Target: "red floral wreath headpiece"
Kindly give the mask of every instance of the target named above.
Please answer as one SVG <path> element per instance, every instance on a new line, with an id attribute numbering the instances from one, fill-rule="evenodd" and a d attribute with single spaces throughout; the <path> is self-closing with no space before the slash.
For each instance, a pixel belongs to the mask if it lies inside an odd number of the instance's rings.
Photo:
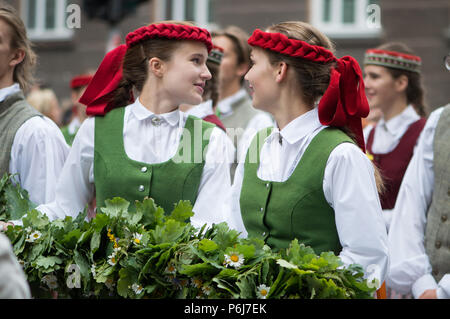
<path id="1" fill-rule="evenodd" d="M 289 56 L 305 59 L 314 62 L 325 64 L 335 62 L 337 67 L 332 68 L 330 82 L 326 91 L 320 100 L 318 108 L 319 120 L 324 125 L 340 127 L 347 126 L 354 134 L 359 147 L 365 152 L 365 144 L 362 129 L 361 118 L 367 117 L 369 111 L 369 107 L 365 92 L 362 72 L 356 60 L 350 56 L 346 56 L 338 60 L 331 51 L 319 46 L 312 45 L 304 41 L 289 38 L 285 35 L 280 33 L 264 32 L 258 29 L 256 29 L 248 40 L 249 45 L 258 47 Z"/>
<path id="2" fill-rule="evenodd" d="M 191 40 L 201 42 L 205 44 L 209 53 L 212 49 L 212 45 L 210 33 L 205 29 L 193 26 L 161 23 L 159 24 L 153 24 L 139 28 L 134 31 L 129 33 L 126 37 L 126 43 L 119 46 L 106 54 L 98 69 L 93 77 L 86 90 L 79 101 L 87 106 L 86 113 L 89 115 L 103 115 L 115 107 L 110 101 L 122 78 L 122 62 L 128 48 L 147 40 L 155 38 L 159 38 L 179 40 Z M 132 97 L 130 103 L 135 99 Z"/>

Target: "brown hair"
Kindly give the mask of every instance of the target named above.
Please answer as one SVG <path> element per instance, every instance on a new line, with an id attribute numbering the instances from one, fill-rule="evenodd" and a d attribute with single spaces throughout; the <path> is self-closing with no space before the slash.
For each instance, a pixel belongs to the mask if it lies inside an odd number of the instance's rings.
<path id="1" fill-rule="evenodd" d="M 218 101 L 219 97 L 219 80 L 220 64 L 207 60 L 206 64 L 211 74 L 211 79 L 207 80 L 205 84 L 204 92 L 203 97 L 203 101 L 205 101 L 211 99 L 212 101 L 212 106 L 215 107 Z"/>
<path id="2" fill-rule="evenodd" d="M 181 41 L 179 40 L 160 38 L 154 38 L 142 42 L 129 48 L 128 49 L 123 60 L 122 69 L 122 79 L 117 88 L 112 99 L 113 106 L 124 106 L 130 103 L 131 97 L 131 93 L 133 89 L 141 92 L 148 75 L 148 62 L 151 58 L 156 57 L 164 61 L 169 61 L 173 53 L 179 46 Z M 163 21 L 165 23 L 194 26 L 193 22 L 181 21 L 174 21 Z M 163 22 L 155 22 L 159 24 Z"/>
<path id="3" fill-rule="evenodd" d="M 217 30 L 210 33 L 212 37 L 224 36 L 228 38 L 233 44 L 234 51 L 237 57 L 237 65 L 246 64 L 250 67 L 250 47 L 247 42 L 249 35 L 242 29 L 236 26 L 232 25 L 222 30 Z M 241 79 L 241 85 L 244 81 L 244 75 Z"/>
<path id="4" fill-rule="evenodd" d="M 424 86 L 422 82 L 422 77 L 420 73 L 399 69 L 384 66 L 388 71 L 394 79 L 396 79 L 403 75 L 408 78 L 408 86 L 405 92 L 408 104 L 412 104 L 416 111 L 420 116 L 425 117 L 427 107 L 425 101 L 425 91 Z M 416 55 L 408 46 L 402 43 L 396 42 L 390 42 L 377 47 L 377 49 L 397 52 L 412 55 Z"/>
<path id="5" fill-rule="evenodd" d="M 19 49 L 25 51 L 25 56 L 22 62 L 16 65 L 13 74 L 13 81 L 19 83 L 22 90 L 28 90 L 34 81 L 33 73 L 37 58 L 36 55 L 32 49 L 32 44 L 28 38 L 25 26 L 19 15 L 13 7 L 2 2 L 0 2 L 0 19 L 9 25 L 11 32 L 11 41 L 10 45 L 11 49 L 15 50 Z"/>
<path id="6" fill-rule="evenodd" d="M 334 62 L 323 64 L 288 56 L 268 50 L 263 51 L 268 55 L 270 63 L 275 64 L 280 62 L 284 62 L 294 70 L 295 78 L 302 91 L 302 97 L 307 105 L 314 107 L 314 103 L 323 95 L 329 86 L 331 70 L 335 65 Z M 324 47 L 334 53 L 334 45 L 324 34 L 314 27 L 307 23 L 298 21 L 289 21 L 267 27 L 267 32 L 277 32 L 285 35 L 289 38 L 294 39 L 301 40 L 313 45 Z M 374 164 L 373 166 L 377 189 L 380 194 L 384 191 L 384 184 L 380 172 Z M 355 137 L 351 131 L 346 127 L 339 127 L 343 131 L 355 141 Z"/>
<path id="7" fill-rule="evenodd" d="M 330 80 L 331 69 L 335 63 L 322 64 L 306 60 L 288 56 L 272 51 L 266 51 L 269 57 L 269 60 L 273 65 L 279 62 L 284 62 L 294 70 L 298 84 L 302 89 L 303 99 L 307 105 L 313 107 L 315 102 L 322 96 L 328 87 Z M 283 34 L 290 38 L 304 41 L 312 45 L 320 46 L 334 52 L 334 46 L 328 38 L 318 30 L 312 26 L 304 22 L 295 22 L 289 21 L 270 26 L 267 29 L 268 32 L 275 32 Z"/>

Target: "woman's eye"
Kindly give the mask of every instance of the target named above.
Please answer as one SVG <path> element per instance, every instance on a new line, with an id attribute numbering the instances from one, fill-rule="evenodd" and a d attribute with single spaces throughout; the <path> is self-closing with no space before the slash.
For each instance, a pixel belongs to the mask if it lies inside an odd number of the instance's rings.
<path id="1" fill-rule="evenodd" d="M 192 60 L 195 64 L 199 64 L 200 63 L 200 59 L 198 58 L 193 58 Z"/>

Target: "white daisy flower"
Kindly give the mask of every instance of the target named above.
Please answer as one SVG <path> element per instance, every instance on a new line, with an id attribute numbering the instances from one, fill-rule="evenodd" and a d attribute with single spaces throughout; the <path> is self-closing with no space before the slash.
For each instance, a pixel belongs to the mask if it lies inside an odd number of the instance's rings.
<path id="1" fill-rule="evenodd" d="M 136 246 L 140 244 L 141 243 L 142 237 L 143 235 L 138 233 L 134 233 L 133 236 L 133 242 Z"/>
<path id="2" fill-rule="evenodd" d="M 175 266 L 173 264 L 169 263 L 165 269 L 165 273 L 172 274 L 176 274 L 177 271 L 176 270 Z"/>
<path id="3" fill-rule="evenodd" d="M 42 277 L 41 281 L 45 283 L 50 289 L 54 289 L 58 288 L 57 277 L 54 275 L 49 274 Z"/>
<path id="4" fill-rule="evenodd" d="M 202 280 L 198 278 L 192 278 L 191 281 L 191 285 L 196 288 L 201 288 L 203 284 Z"/>
<path id="5" fill-rule="evenodd" d="M 115 253 L 114 252 L 109 256 L 108 257 L 108 262 L 111 266 L 115 266 L 116 265 L 118 260 Z"/>
<path id="6" fill-rule="evenodd" d="M 143 287 L 140 285 L 136 283 L 132 285 L 132 289 L 136 295 L 138 295 L 143 291 Z"/>
<path id="7" fill-rule="evenodd" d="M 241 267 L 244 263 L 245 259 L 244 259 L 243 255 L 235 252 L 233 252 L 229 255 L 225 254 L 225 259 L 224 263 L 226 267 L 231 266 L 237 269 Z"/>
<path id="8" fill-rule="evenodd" d="M 25 231 L 28 233 L 30 233 L 32 230 L 33 229 L 29 226 L 25 228 Z"/>
<path id="9" fill-rule="evenodd" d="M 266 298 L 270 291 L 270 287 L 267 286 L 263 284 L 262 284 L 257 287 L 257 297 L 260 299 L 266 299 Z"/>
<path id="10" fill-rule="evenodd" d="M 206 296 L 207 294 L 207 296 L 211 294 L 212 290 L 213 289 L 209 286 L 206 285 L 202 287 L 202 291 Z"/>
<path id="11" fill-rule="evenodd" d="M 26 240 L 28 242 L 33 242 L 40 238 L 42 234 L 38 231 L 35 231 L 31 233 Z"/>

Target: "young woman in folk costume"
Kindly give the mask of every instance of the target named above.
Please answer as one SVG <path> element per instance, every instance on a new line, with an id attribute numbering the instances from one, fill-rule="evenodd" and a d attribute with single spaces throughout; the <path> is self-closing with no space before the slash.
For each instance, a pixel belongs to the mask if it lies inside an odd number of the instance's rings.
<path id="1" fill-rule="evenodd" d="M 70 83 L 71 93 L 71 100 L 73 105 L 72 110 L 73 115 L 72 119 L 69 124 L 61 128 L 61 130 L 68 145 L 72 145 L 73 141 L 78 130 L 81 125 L 87 116 L 86 111 L 86 106 L 79 102 L 79 100 L 84 93 L 88 85 L 94 76 L 90 74 L 81 74 L 72 78 Z"/>
<path id="2" fill-rule="evenodd" d="M 365 128 L 364 132 L 367 150 L 369 156 L 380 170 L 384 181 L 385 189 L 380 196 L 384 219 L 388 232 L 392 216 L 392 212 L 404 174 L 413 153 L 414 147 L 426 121 L 425 117 L 424 92 L 421 82 L 420 67 L 421 61 L 420 57 L 414 55 L 403 43 L 388 43 L 377 48 L 367 50 L 364 62 L 364 78 L 366 93 L 370 107 L 381 110 L 382 116 L 376 125 Z"/>
<path id="3" fill-rule="evenodd" d="M 367 269 L 372 266 L 377 269 L 376 277 L 382 282 L 385 277 L 388 265 L 387 236 L 382 217 L 373 165 L 365 154 L 361 123 L 361 117 L 367 116 L 369 109 L 365 96 L 361 71 L 356 61 L 351 57 L 336 58 L 332 52 L 332 44 L 322 33 L 305 22 L 285 22 L 270 27 L 264 32 L 257 28 L 247 42 L 253 47 L 251 57 L 253 65 L 245 77 L 252 92 L 254 107 L 272 113 L 278 126 L 258 132 L 248 149 L 245 161 L 238 166 L 233 187 L 233 210 L 241 213 L 242 221 L 240 228 L 244 233 L 253 236 L 261 236 L 273 249 L 286 248 L 295 237 L 302 243 L 313 248 L 317 254 L 326 251 L 332 251 L 339 255 L 345 265 L 356 263 Z M 349 131 L 356 141 L 344 132 Z"/>
<path id="4" fill-rule="evenodd" d="M 103 206 L 106 199 L 120 196 L 130 202 L 130 208 L 134 210 L 134 202 L 149 196 L 167 212 L 171 212 L 178 200 L 190 200 L 193 205 L 194 216 L 190 220 L 195 227 L 227 220 L 227 216 L 223 216 L 222 207 L 223 200 L 230 189 L 229 165 L 221 160 L 226 148 L 226 134 L 212 124 L 186 115 L 178 110 L 180 103 L 200 104 L 205 83 L 211 76 L 206 66 L 206 60 L 212 45 L 208 31 L 183 22 L 168 22 L 144 26 L 127 35 L 126 42 L 106 55 L 80 101 L 87 105 L 87 115 L 94 115 L 85 120 L 78 132 L 57 186 L 56 201 L 37 208 L 53 219 L 78 214 L 96 193 L 97 206 Z M 133 102 L 132 88 L 139 92 L 139 97 Z M 208 128 L 211 136 L 206 141 L 203 135 Z M 202 153 L 208 144 L 206 155 Z"/>

